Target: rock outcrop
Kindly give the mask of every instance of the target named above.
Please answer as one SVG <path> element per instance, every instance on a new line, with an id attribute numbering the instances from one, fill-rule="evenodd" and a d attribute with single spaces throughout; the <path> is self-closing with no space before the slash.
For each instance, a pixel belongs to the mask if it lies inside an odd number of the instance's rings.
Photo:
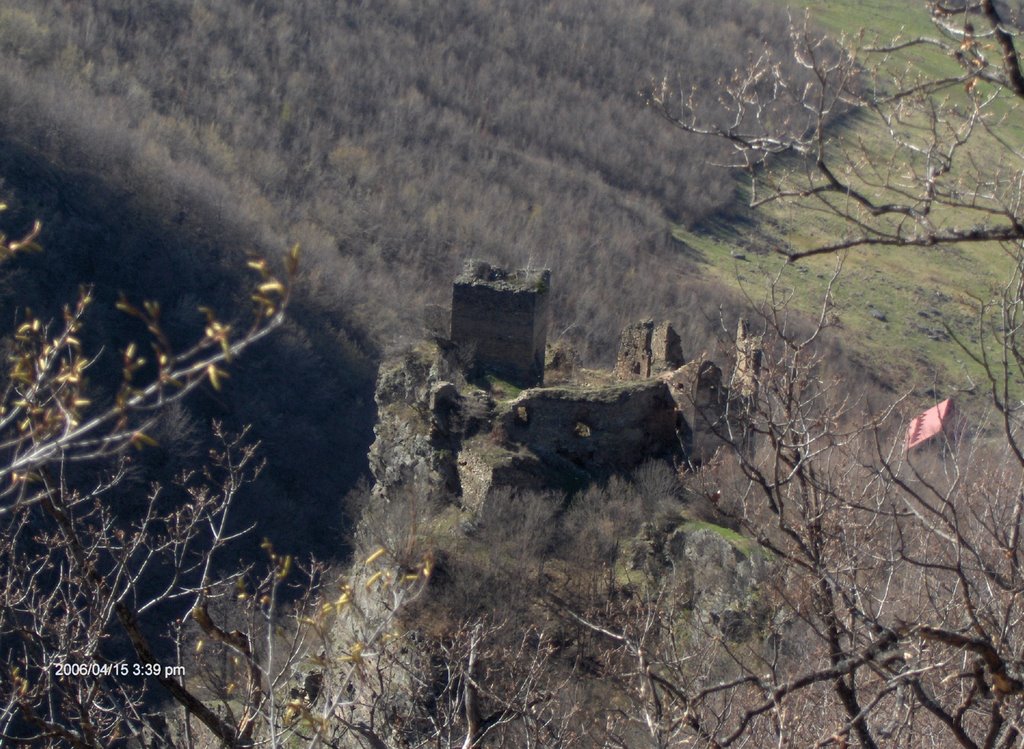
<path id="1" fill-rule="evenodd" d="M 375 396 L 379 416 L 374 430 L 375 438 L 368 456 L 371 471 L 375 479 L 374 492 L 376 496 L 388 499 L 396 497 L 405 489 L 436 496 L 449 496 L 460 492 L 454 458 L 461 438 L 463 397 L 452 380 L 461 378 L 452 355 L 437 344 L 424 342 L 414 349 L 384 363 L 379 373 Z"/>
<path id="2" fill-rule="evenodd" d="M 661 578 L 673 574 L 677 595 L 701 620 L 704 627 L 717 629 L 729 642 L 749 641 L 767 622 L 772 612 L 755 593 L 766 583 L 771 567 L 769 558 L 759 546 L 736 532 L 713 523 L 689 520 L 676 516 L 669 515 L 644 525 L 638 537 L 624 545 L 630 552 L 628 562 L 631 568 Z"/>

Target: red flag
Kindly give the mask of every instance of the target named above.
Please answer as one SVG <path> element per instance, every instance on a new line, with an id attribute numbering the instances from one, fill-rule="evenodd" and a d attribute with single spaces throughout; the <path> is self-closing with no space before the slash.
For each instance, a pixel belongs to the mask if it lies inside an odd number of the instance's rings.
<path id="1" fill-rule="evenodd" d="M 907 431 L 906 444 L 907 451 L 943 432 L 952 425 L 954 414 L 954 408 L 952 399 L 947 399 L 913 419 Z"/>

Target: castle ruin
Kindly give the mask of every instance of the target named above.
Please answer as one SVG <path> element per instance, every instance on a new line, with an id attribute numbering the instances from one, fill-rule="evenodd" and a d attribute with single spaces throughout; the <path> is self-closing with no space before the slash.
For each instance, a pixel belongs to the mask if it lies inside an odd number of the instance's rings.
<path id="1" fill-rule="evenodd" d="M 680 415 L 680 431 L 687 460 L 693 465 L 701 465 L 731 439 L 730 393 L 723 385 L 723 374 L 721 369 L 703 353 L 692 361 L 670 373 L 666 374 L 664 378 L 669 384 Z"/>
<path id="2" fill-rule="evenodd" d="M 544 385 L 544 361 L 548 322 L 548 302 L 550 283 L 550 270 L 526 270 L 507 271 L 478 260 L 468 260 L 453 285 L 451 320 L 451 339 L 471 361 L 472 374 L 492 373 L 519 387 L 531 387 Z"/>
<path id="3" fill-rule="evenodd" d="M 736 352 L 736 360 L 733 378 L 732 389 L 747 402 L 751 402 L 756 399 L 762 364 L 763 353 L 761 336 L 756 335 L 751 332 L 749 324 L 744 318 L 738 322 L 735 348 Z"/>
<path id="4" fill-rule="evenodd" d="M 553 371 L 544 387 L 550 272 L 546 270 L 504 270 L 480 261 L 469 261 L 452 286 L 451 339 L 435 336 L 382 368 L 375 397 L 380 415 L 369 460 L 382 496 L 393 496 L 405 485 L 436 493 L 437 497 L 457 497 L 465 507 L 478 507 L 499 488 L 572 490 L 632 469 L 653 458 L 666 458 L 681 466 L 697 467 L 708 462 L 723 445 L 752 448 L 751 418 L 756 405 L 762 341 L 741 322 L 736 344 L 736 361 L 731 378 L 705 353 L 684 364 L 680 338 L 669 323 L 647 320 L 628 326 L 622 334 L 615 372 L 588 371 L 564 377 Z M 496 375 L 505 383 L 473 381 L 482 375 Z M 511 394 L 504 383 L 518 386 Z"/>

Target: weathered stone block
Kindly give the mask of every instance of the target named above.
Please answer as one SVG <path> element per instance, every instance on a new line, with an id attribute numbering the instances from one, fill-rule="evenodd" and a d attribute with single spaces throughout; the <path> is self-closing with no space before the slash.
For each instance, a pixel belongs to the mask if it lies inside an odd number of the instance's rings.
<path id="1" fill-rule="evenodd" d="M 651 374 L 674 370 L 686 363 L 683 355 L 680 337 L 669 322 L 663 322 L 653 329 L 651 340 Z"/>
<path id="2" fill-rule="evenodd" d="M 663 322 L 656 327 L 652 319 L 627 325 L 623 330 L 620 336 L 615 372 L 617 379 L 627 381 L 647 378 L 655 374 L 676 369 L 685 363 L 682 350 L 680 337 L 669 322 Z"/>
<path id="3" fill-rule="evenodd" d="M 749 325 L 746 320 L 741 319 L 737 327 L 736 348 L 736 363 L 733 378 L 732 389 L 735 395 L 747 399 L 751 402 L 756 398 L 758 390 L 758 381 L 762 364 L 762 338 L 750 332 Z"/>
<path id="4" fill-rule="evenodd" d="M 625 381 L 632 380 L 645 379 L 650 376 L 652 360 L 651 347 L 654 324 L 652 319 L 627 325 L 623 330 L 620 336 L 615 372 L 617 379 Z"/>
<path id="5" fill-rule="evenodd" d="M 727 421 L 728 409 L 728 393 L 722 382 L 722 370 L 704 354 L 665 377 L 682 416 L 690 430 L 685 448 L 690 461 L 698 465 L 710 458 L 719 447 L 728 441 L 730 426 Z"/>

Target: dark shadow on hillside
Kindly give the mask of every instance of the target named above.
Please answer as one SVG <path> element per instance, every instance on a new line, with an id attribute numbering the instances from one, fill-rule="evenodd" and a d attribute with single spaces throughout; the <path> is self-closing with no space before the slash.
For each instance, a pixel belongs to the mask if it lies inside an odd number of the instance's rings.
<path id="1" fill-rule="evenodd" d="M 121 292 L 133 301 L 158 300 L 169 339 L 183 348 L 203 335 L 203 317 L 196 308 L 208 304 L 225 320 L 247 315 L 253 274 L 244 267 L 248 252 L 260 246 L 254 230 L 217 221 L 217 210 L 201 201 L 154 210 L 159 183 L 131 190 L 92 174 L 59 168 L 17 141 L 5 140 L 0 142 L 4 199 L 11 209 L 3 214 L 3 227 L 15 236 L 37 218 L 43 222 L 43 253 L 17 258 L 0 269 L 0 332 L 8 335 L 27 307 L 44 320 L 59 318 L 61 307 L 74 301 L 81 284 L 94 284 L 96 301 L 88 314 L 83 342 L 88 353 L 97 357 L 88 374 L 95 402 L 101 405 L 120 383 L 120 350 L 132 339 L 148 350 L 147 335 L 141 324 L 114 309 Z M 280 551 L 337 558 L 346 552 L 348 531 L 340 500 L 367 468 L 366 452 L 372 438 L 374 365 L 372 350 L 339 310 L 298 289 L 287 325 L 230 366 L 230 376 L 221 392 L 207 386 L 163 419 L 154 432 L 160 446 L 137 454 L 138 472 L 132 487 L 118 499 L 127 513 L 153 480 L 168 485 L 173 476 L 200 463 L 210 447 L 210 420 L 222 420 L 227 430 L 237 432 L 249 424 L 267 462 L 263 475 L 240 497 L 233 514 L 236 527 L 255 524 L 255 530 L 227 563 L 259 558 L 259 542 L 267 536 Z M 277 253 L 285 248 L 272 248 L 260 254 Z M 169 491 L 168 502 L 181 500 Z"/>

